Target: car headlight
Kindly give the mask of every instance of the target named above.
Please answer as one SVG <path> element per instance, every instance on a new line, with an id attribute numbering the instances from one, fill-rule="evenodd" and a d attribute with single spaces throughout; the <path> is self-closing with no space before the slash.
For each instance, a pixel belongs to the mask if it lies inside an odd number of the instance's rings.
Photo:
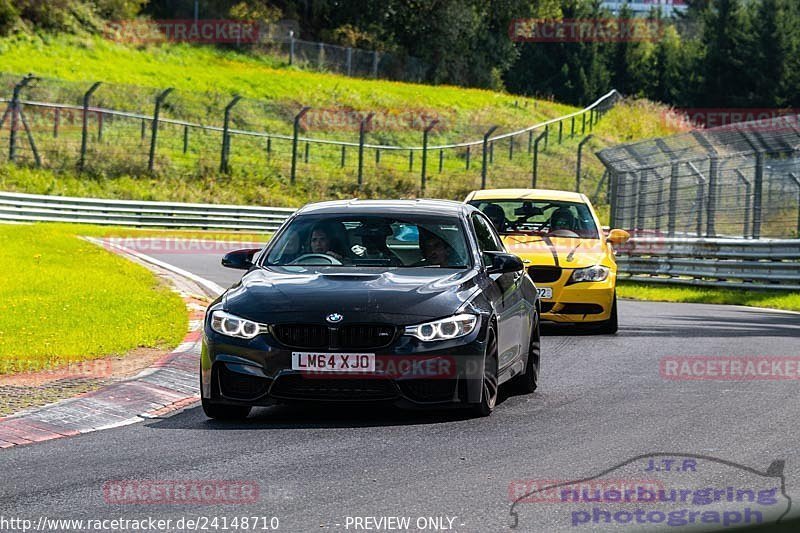
<path id="1" fill-rule="evenodd" d="M 446 318 L 411 326 L 406 326 L 405 331 L 405 335 L 409 335 L 423 341 L 435 341 L 452 339 L 467 335 L 473 331 L 477 323 L 477 316 L 469 314 L 461 314 Z"/>
<path id="2" fill-rule="evenodd" d="M 226 336 L 248 339 L 252 339 L 258 335 L 260 331 L 260 327 L 258 323 L 239 317 L 221 310 L 214 310 L 211 315 L 210 325 L 212 330 Z"/>
<path id="3" fill-rule="evenodd" d="M 569 280 L 570 283 L 589 282 L 598 282 L 606 280 L 610 272 L 610 268 L 600 265 L 588 267 L 574 270 Z"/>

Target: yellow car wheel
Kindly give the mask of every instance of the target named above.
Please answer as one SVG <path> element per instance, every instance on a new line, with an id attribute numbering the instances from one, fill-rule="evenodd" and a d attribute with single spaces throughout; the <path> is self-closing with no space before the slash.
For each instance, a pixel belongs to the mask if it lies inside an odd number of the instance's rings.
<path id="1" fill-rule="evenodd" d="M 617 333 L 618 329 L 617 297 L 615 291 L 613 301 L 610 317 L 608 320 L 599 323 L 597 327 L 598 332 L 605 334 L 613 334 Z"/>

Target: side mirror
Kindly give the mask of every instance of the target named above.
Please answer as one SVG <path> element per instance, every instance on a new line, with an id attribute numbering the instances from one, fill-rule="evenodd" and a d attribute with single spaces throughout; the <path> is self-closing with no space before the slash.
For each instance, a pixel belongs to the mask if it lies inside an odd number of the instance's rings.
<path id="1" fill-rule="evenodd" d="M 625 243 L 630 239 L 630 235 L 627 231 L 619 229 L 611 229 L 606 240 L 610 242 L 615 245 L 620 245 Z"/>
<path id="2" fill-rule="evenodd" d="M 261 250 L 259 249 L 243 249 L 230 252 L 223 257 L 221 261 L 222 266 L 233 269 L 248 270 L 253 266 L 252 260 L 255 254 Z"/>
<path id="3" fill-rule="evenodd" d="M 492 257 L 492 264 L 487 269 L 488 274 L 502 273 L 519 272 L 524 269 L 524 265 L 521 259 L 517 256 L 513 254 L 502 252 L 484 252 Z"/>

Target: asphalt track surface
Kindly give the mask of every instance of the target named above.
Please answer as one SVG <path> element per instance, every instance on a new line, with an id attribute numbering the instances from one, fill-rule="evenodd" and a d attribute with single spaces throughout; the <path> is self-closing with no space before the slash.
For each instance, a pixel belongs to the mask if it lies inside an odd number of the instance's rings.
<path id="1" fill-rule="evenodd" d="M 508 487 L 516 480 L 575 480 L 595 476 L 610 469 L 605 478 L 637 479 L 668 475 L 663 472 L 644 472 L 649 459 L 644 457 L 612 470 L 633 457 L 662 452 L 678 457 L 698 453 L 702 468 L 679 474 L 681 482 L 715 487 L 763 485 L 772 481 L 755 473 L 782 459 L 786 494 L 795 502 L 789 516 L 797 515 L 800 483 L 800 402 L 797 381 L 670 381 L 659 376 L 659 360 L 671 356 L 797 356 L 800 336 L 800 315 L 734 307 L 621 301 L 621 330 L 616 336 L 597 336 L 565 327 L 547 327 L 543 341 L 540 389 L 530 396 L 506 395 L 490 418 L 472 420 L 459 412 L 409 412 L 381 407 L 281 406 L 258 409 L 243 423 L 223 423 L 207 420 L 198 406 L 164 419 L 0 451 L 0 514 L 4 517 L 110 519 L 151 517 L 176 521 L 181 518 L 255 516 L 278 517 L 281 531 L 362 531 L 352 517 L 410 517 L 411 530 L 417 531 L 419 517 L 448 517 L 453 531 L 508 531 L 516 513 L 518 531 L 642 530 L 645 525 L 575 524 L 575 510 L 588 509 L 587 504 L 514 503 Z M 252 480 L 261 487 L 256 502 L 246 504 L 118 504 L 104 500 L 103 486 L 111 480 Z M 237 280 L 237 273 L 218 267 L 220 254 L 151 254 L 225 286 Z M 679 530 L 662 524 L 658 529 Z"/>

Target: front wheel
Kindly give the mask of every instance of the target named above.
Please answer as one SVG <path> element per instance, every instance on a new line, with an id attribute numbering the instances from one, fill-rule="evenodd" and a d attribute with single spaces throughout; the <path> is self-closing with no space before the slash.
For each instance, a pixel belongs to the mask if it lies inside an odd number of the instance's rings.
<path id="1" fill-rule="evenodd" d="M 498 396 L 498 360 L 496 334 L 494 328 L 490 327 L 487 333 L 487 346 L 484 361 L 484 372 L 482 380 L 482 390 L 480 403 L 474 405 L 473 410 L 474 415 L 480 417 L 485 417 L 490 415 L 494 409 Z"/>
<path id="2" fill-rule="evenodd" d="M 248 416 L 251 410 L 251 406 L 234 406 L 210 403 L 207 399 L 202 398 L 201 402 L 203 410 L 207 417 L 218 420 L 243 420 Z"/>
<path id="3" fill-rule="evenodd" d="M 597 329 L 599 333 L 604 334 L 613 334 L 617 333 L 618 329 L 618 321 L 617 302 L 616 291 L 614 294 L 613 301 L 610 318 L 608 320 L 598 323 Z"/>

